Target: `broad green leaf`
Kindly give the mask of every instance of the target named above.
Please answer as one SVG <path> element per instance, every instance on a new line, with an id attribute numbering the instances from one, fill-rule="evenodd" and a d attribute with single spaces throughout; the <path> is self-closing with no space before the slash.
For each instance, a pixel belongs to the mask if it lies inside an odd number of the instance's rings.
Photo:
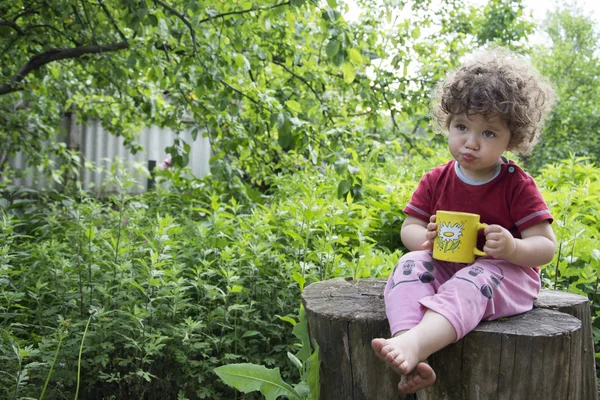
<path id="1" fill-rule="evenodd" d="M 239 293 L 243 291 L 243 287 L 238 285 L 234 285 L 230 288 L 229 293 Z"/>
<path id="2" fill-rule="evenodd" d="M 309 397 L 311 393 L 310 388 L 307 382 L 301 381 L 294 388 L 295 392 L 300 396 L 303 398 L 308 399 L 315 399 L 317 398 Z"/>
<path id="3" fill-rule="evenodd" d="M 290 110 L 295 112 L 297 113 L 301 113 L 302 111 L 302 106 L 297 102 L 293 100 L 287 100 L 285 104 Z"/>
<path id="4" fill-rule="evenodd" d="M 332 59 L 336 55 L 337 55 L 340 49 L 340 42 L 334 39 L 331 39 L 328 43 L 326 47 L 326 52 L 329 58 Z"/>
<path id="5" fill-rule="evenodd" d="M 278 141 L 279 145 L 284 149 L 288 149 L 292 141 L 292 135 L 289 129 L 285 130 L 280 130 Z"/>
<path id="6" fill-rule="evenodd" d="M 355 68 L 354 67 L 351 63 L 347 62 L 343 64 L 342 68 L 343 72 L 344 80 L 347 83 L 351 83 L 354 81 L 356 74 Z"/>
<path id="7" fill-rule="evenodd" d="M 349 52 L 349 57 L 352 62 L 356 65 L 358 65 L 362 64 L 363 60 L 361 55 L 359 51 L 355 48 L 351 48 Z"/>
<path id="8" fill-rule="evenodd" d="M 352 185 L 352 181 L 347 179 L 348 180 L 342 180 L 338 185 L 337 194 L 339 199 L 340 198 L 344 198 L 346 195 L 350 190 Z"/>
<path id="9" fill-rule="evenodd" d="M 293 138 L 291 130 L 292 128 L 292 124 L 289 118 L 286 115 L 281 125 L 282 126 L 278 126 L 278 142 L 280 146 L 284 149 L 288 149 L 289 148 Z"/>
<path id="10" fill-rule="evenodd" d="M 244 393 L 249 393 L 255 391 L 259 391 L 264 395 L 267 400 L 275 400 L 280 396 L 284 396 L 294 400 L 302 400 L 291 386 L 282 380 L 279 368 L 269 369 L 263 366 L 249 363 L 242 363 L 240 364 L 230 364 L 215 368 L 214 371 L 227 385 L 231 386 Z"/>

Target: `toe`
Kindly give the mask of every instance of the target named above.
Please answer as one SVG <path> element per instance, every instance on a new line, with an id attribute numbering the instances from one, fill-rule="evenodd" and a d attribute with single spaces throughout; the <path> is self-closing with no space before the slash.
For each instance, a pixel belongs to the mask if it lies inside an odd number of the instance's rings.
<path id="1" fill-rule="evenodd" d="M 372 340 L 371 345 L 374 351 L 379 352 L 381 352 L 384 347 L 385 347 L 386 343 L 385 339 L 377 338 Z"/>

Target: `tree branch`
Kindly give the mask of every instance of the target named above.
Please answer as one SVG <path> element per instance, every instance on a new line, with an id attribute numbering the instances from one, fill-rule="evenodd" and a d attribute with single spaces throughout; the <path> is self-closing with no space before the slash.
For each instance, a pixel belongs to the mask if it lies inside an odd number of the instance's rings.
<path id="1" fill-rule="evenodd" d="M 271 61 L 275 64 L 280 66 L 294 77 L 304 83 L 313 93 L 317 99 L 321 104 L 321 105 L 326 106 L 326 105 L 319 94 L 305 78 L 297 74 L 291 70 L 284 64 L 280 63 L 276 61 Z M 325 107 L 324 112 L 325 115 L 332 125 L 335 125 L 335 121 L 333 119 L 328 107 Z"/>
<path id="2" fill-rule="evenodd" d="M 416 150 L 418 154 L 423 155 L 417 146 L 412 142 L 411 138 L 406 135 L 399 127 L 395 118 L 395 112 L 387 97 L 385 93 L 385 88 L 382 88 L 381 93 L 385 102 L 388 106 L 393 125 L 396 131 L 402 136 L 412 149 Z M 413 130 L 413 134 L 415 133 L 418 127 L 420 119 Z"/>
<path id="3" fill-rule="evenodd" d="M 304 83 L 313 93 L 322 105 L 324 103 L 323 102 L 320 96 L 308 81 L 303 77 L 298 75 L 294 72 L 289 69 L 286 65 L 274 60 L 272 60 L 273 63 L 280 66 L 281 67 L 297 79 Z"/>
<path id="4" fill-rule="evenodd" d="M 12 76 L 9 83 L 0 85 L 0 95 L 2 95 L 21 90 L 17 85 L 30 73 L 51 62 L 66 59 L 78 58 L 88 54 L 95 54 L 121 50 L 129 47 L 128 43 L 112 43 L 112 44 L 93 46 L 84 46 L 72 48 L 60 49 L 53 49 L 43 53 L 34 56 Z"/>
<path id="5" fill-rule="evenodd" d="M 209 71 L 209 69 L 199 55 L 197 45 L 195 31 L 193 27 L 186 17 L 178 11 L 164 2 L 160 0 L 154 0 L 154 3 L 160 5 L 178 17 L 186 26 L 189 29 L 192 40 L 193 45 L 194 53 L 199 62 L 206 71 Z M 217 81 L 226 87 L 251 101 L 253 103 L 258 106 L 262 109 L 271 112 L 268 108 L 264 107 L 260 102 L 242 91 L 232 86 L 223 79 L 218 79 Z"/>
<path id="6" fill-rule="evenodd" d="M 0 18 L 0 26 L 7 26 L 18 32 L 18 33 L 22 35 L 23 33 L 23 31 L 15 22 L 7 20 Z"/>
<path id="7" fill-rule="evenodd" d="M 219 18 L 223 18 L 230 15 L 239 15 L 247 13 L 254 11 L 262 11 L 269 10 L 283 6 L 292 4 L 288 0 L 287 2 L 276 4 L 272 6 L 268 7 L 252 7 L 246 10 L 232 11 L 214 15 L 199 21 L 201 23 L 207 22 L 213 19 Z"/>
<path id="8" fill-rule="evenodd" d="M 123 42 L 127 42 L 127 38 L 126 37 L 120 29 L 117 23 L 114 19 L 105 5 L 102 0 L 98 0 L 99 3 L 108 19 L 109 19 L 111 23 L 120 36 Z"/>

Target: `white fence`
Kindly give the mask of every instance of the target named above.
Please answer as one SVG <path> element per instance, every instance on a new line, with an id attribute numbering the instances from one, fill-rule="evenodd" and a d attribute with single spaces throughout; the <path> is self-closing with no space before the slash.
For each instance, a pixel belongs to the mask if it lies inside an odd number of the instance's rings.
<path id="1" fill-rule="evenodd" d="M 113 136 L 97 121 L 90 121 L 85 125 L 70 123 L 70 118 L 66 118 L 65 125 L 68 131 L 70 146 L 78 147 L 86 161 L 90 161 L 101 167 L 107 167 L 117 156 L 128 171 L 140 185 L 131 192 L 138 193 L 146 189 L 148 177 L 137 171 L 135 164 L 146 166 L 153 160 L 158 168 L 168 156 L 164 149 L 173 144 L 174 140 L 178 137 L 191 146 L 188 166 L 194 176 L 199 178 L 208 174 L 210 170 L 209 163 L 211 152 L 209 139 L 202 136 L 200 131 L 196 140 L 192 140 L 191 129 L 178 134 L 171 130 L 154 127 L 143 127 L 136 141 L 144 149 L 132 155 L 123 144 L 123 138 Z M 103 185 L 106 179 L 106 173 L 96 168 L 91 171 L 85 169 L 80 173 L 84 189 L 93 191 Z M 16 185 L 23 186 L 39 190 L 52 186 L 52 182 L 34 171 L 26 177 L 15 181 Z M 9 164 L 16 169 L 26 169 L 24 157 L 19 154 L 14 159 L 10 159 Z"/>

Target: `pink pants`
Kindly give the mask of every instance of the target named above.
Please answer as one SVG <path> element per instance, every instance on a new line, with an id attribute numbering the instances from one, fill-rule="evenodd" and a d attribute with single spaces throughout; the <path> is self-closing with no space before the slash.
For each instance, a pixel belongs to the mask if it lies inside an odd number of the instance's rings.
<path id="1" fill-rule="evenodd" d="M 434 260 L 431 255 L 431 251 L 416 251 L 405 254 L 399 261 L 389 278 L 384 293 L 387 317 L 392 335 L 415 326 L 421 321 L 428 308 L 447 318 L 456 330 L 458 340 L 472 330 L 483 320 L 492 320 L 522 313 L 531 310 L 540 288 L 540 277 L 534 268 L 518 266 L 503 260 L 487 257 L 477 258 L 473 264 L 461 264 Z"/>

